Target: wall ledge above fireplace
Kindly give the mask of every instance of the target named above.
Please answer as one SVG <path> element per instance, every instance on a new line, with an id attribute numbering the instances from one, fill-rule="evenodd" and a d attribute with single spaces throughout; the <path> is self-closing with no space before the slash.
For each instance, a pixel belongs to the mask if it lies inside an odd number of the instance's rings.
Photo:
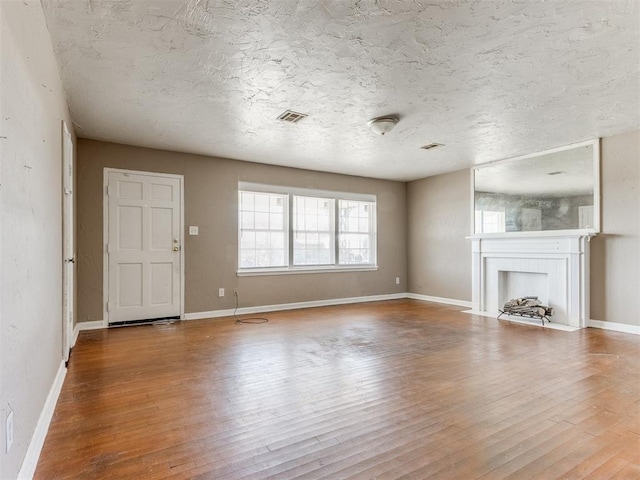
<path id="1" fill-rule="evenodd" d="M 519 238 L 558 237 L 585 237 L 589 238 L 598 235 L 597 231 L 590 229 L 576 229 L 574 230 L 558 230 L 536 231 L 514 232 L 488 233 L 470 235 L 465 238 L 469 240 L 482 239 L 496 239 Z"/>

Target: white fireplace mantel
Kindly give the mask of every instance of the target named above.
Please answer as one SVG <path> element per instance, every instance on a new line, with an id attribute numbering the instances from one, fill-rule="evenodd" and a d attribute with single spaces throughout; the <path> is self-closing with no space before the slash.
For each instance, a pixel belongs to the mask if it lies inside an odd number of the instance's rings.
<path id="1" fill-rule="evenodd" d="M 495 234 L 481 234 L 468 237 L 472 243 L 472 313 L 498 317 L 498 311 L 509 298 L 504 297 L 510 294 L 517 296 L 538 295 L 545 303 L 554 308 L 554 314 L 551 319 L 553 325 L 563 326 L 569 329 L 585 328 L 589 317 L 589 239 L 597 233 L 592 230 L 564 230 L 562 231 L 528 232 L 518 232 Z M 528 287 L 538 291 L 527 291 Z"/>

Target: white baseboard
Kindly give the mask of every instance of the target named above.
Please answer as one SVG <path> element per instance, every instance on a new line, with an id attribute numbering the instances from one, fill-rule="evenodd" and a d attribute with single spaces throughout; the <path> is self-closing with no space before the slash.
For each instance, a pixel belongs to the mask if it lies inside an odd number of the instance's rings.
<path id="1" fill-rule="evenodd" d="M 439 297 L 429 296 L 420 294 L 412 293 L 407 293 L 406 298 L 414 299 L 419 300 L 431 302 L 458 306 L 467 308 L 471 308 L 472 304 L 470 301 L 466 301 L 454 299 Z"/>
<path id="2" fill-rule="evenodd" d="M 31 480 L 35 472 L 40 454 L 50 425 L 66 374 L 65 361 L 61 361 L 59 368 L 39 417 L 36 427 L 30 442 L 18 476 L 18 480 Z"/>
<path id="3" fill-rule="evenodd" d="M 472 309 L 472 303 L 468 301 L 410 293 L 390 294 L 323 300 L 251 307 L 242 307 L 238 309 L 237 314 L 242 315 L 275 311 L 317 307 L 366 302 L 390 300 L 406 298 L 457 306 Z M 596 320 L 588 320 L 587 327 L 596 328 L 633 334 L 640 335 L 640 326 Z M 225 309 L 212 311 L 185 313 L 184 320 L 192 320 L 232 316 L 235 309 Z M 75 344 L 80 331 L 107 328 L 108 326 L 103 320 L 98 321 L 80 322 L 75 325 L 73 333 L 72 348 Z M 484 312 L 470 310 L 463 313 L 467 313 L 495 317 L 495 315 L 488 315 Z"/>
<path id="4" fill-rule="evenodd" d="M 249 307 L 242 307 L 237 309 L 237 315 L 241 315 L 307 308 L 358 303 L 380 301 L 408 298 L 406 293 L 398 293 L 396 294 L 388 294 L 357 297 L 353 297 L 323 300 L 291 303 L 261 306 Z M 185 313 L 184 320 L 191 320 L 229 316 L 233 315 L 234 309 L 220 310 L 203 312 Z"/>
<path id="5" fill-rule="evenodd" d="M 632 325 L 612 322 L 596 320 L 591 319 L 587 321 L 587 327 L 597 328 L 614 331 L 633 334 L 640 335 L 640 325 Z"/>
<path id="6" fill-rule="evenodd" d="M 107 328 L 107 324 L 104 321 L 100 320 L 98 321 L 80 322 L 75 325 L 73 333 L 73 337 L 71 347 L 75 346 L 78 336 L 80 331 L 102 329 Z"/>

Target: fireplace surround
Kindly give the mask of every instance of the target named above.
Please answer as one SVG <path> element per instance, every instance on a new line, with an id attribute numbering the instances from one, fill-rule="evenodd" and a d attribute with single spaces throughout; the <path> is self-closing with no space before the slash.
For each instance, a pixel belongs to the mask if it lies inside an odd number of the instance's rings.
<path id="1" fill-rule="evenodd" d="M 551 325 L 562 329 L 573 330 L 586 327 L 589 316 L 589 239 L 596 234 L 590 230 L 568 230 L 564 231 L 522 232 L 491 234 L 481 234 L 468 237 L 472 244 L 472 310 L 468 312 L 497 318 L 500 309 L 508 299 L 533 295 L 554 309 Z M 528 322 L 522 318 L 503 315 L 503 319 L 540 325 L 539 322 Z"/>

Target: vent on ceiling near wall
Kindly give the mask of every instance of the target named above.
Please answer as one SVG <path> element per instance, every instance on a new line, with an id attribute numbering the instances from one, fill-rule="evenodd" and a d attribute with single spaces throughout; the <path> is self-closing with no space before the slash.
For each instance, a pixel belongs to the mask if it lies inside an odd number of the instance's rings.
<path id="1" fill-rule="evenodd" d="M 430 143 L 432 144 L 425 145 L 419 148 L 426 150 L 429 150 L 441 147 L 445 146 L 443 145 L 445 144 L 435 143 Z"/>
<path id="2" fill-rule="evenodd" d="M 307 117 L 309 115 L 305 114 L 296 112 L 289 110 L 287 110 L 277 117 L 277 119 L 287 122 L 293 123 L 297 123 L 301 121 Z"/>

